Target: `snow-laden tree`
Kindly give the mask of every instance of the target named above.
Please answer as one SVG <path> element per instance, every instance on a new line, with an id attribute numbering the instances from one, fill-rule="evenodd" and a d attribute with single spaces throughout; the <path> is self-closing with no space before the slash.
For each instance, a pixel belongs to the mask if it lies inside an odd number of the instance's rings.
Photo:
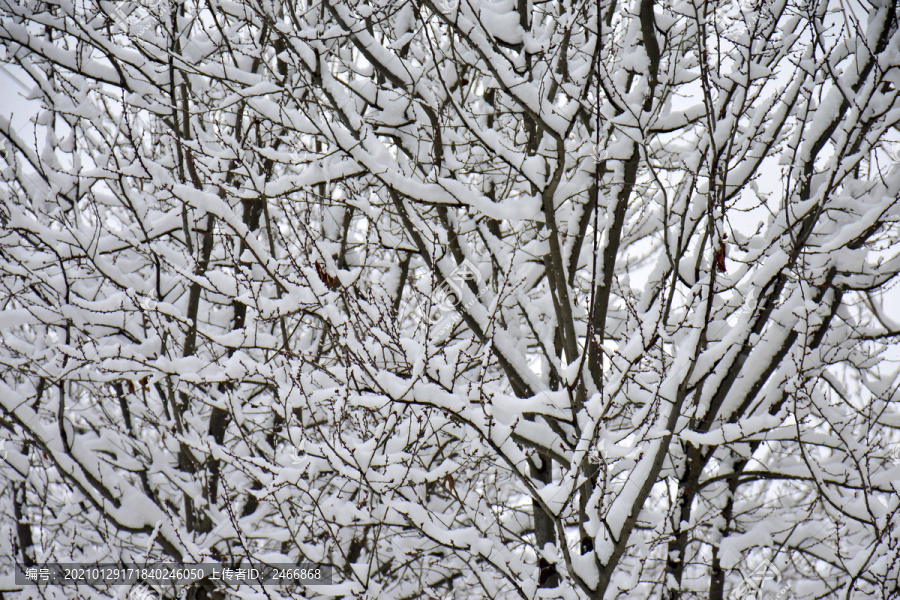
<path id="1" fill-rule="evenodd" d="M 900 312 L 885 299 L 900 273 L 900 146 L 898 3 L 885 0 L 766 0 L 753 4 L 658 0 L 304 0 L 147 2 L 0 0 L 4 71 L 28 83 L 27 98 L 41 109 L 30 122 L 1 117 L 0 340 L 4 568 L 48 561 L 116 562 L 234 560 L 311 561 L 335 566 L 335 587 L 305 589 L 306 598 L 743 598 L 747 589 L 780 598 L 887 598 L 900 596 L 900 403 L 896 362 Z M 191 588 L 190 597 L 223 597 L 209 581 Z M 69 591 L 26 587 L 20 597 Z M 262 597 L 248 589 L 231 590 L 228 597 Z"/>

